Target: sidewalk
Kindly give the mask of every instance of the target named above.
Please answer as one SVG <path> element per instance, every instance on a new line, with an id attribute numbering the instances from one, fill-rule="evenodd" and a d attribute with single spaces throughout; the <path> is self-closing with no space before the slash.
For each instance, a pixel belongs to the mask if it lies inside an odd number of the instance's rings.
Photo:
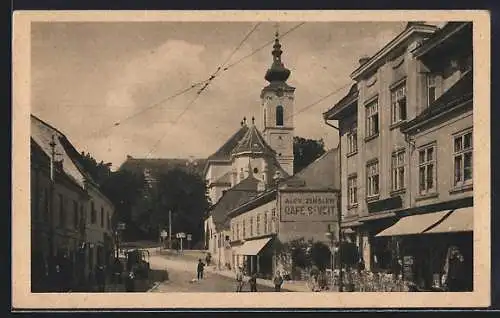
<path id="1" fill-rule="evenodd" d="M 296 292 L 311 292 L 311 290 L 307 287 L 306 282 L 300 281 L 284 281 L 282 287 L 282 291 L 287 292 L 287 291 Z M 236 279 L 236 272 L 226 269 L 218 270 L 215 265 L 205 268 L 210 272 L 223 276 L 234 279 Z M 260 278 L 257 278 L 257 284 L 260 285 L 274 288 L 274 284 L 272 280 L 268 280 Z"/>

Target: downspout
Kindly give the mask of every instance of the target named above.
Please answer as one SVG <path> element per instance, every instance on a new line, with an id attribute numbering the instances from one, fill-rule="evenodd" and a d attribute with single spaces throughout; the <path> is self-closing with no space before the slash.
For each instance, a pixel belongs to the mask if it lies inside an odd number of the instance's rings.
<path id="1" fill-rule="evenodd" d="M 342 210 L 341 212 L 342 206 L 341 202 L 342 196 L 342 178 L 339 178 L 340 192 L 339 191 L 338 204 L 337 220 L 338 224 L 338 242 L 339 240 L 338 257 L 340 266 L 339 275 L 339 292 L 343 292 L 343 283 L 342 258 L 342 230 L 341 226 L 342 218 Z M 327 118 L 324 116 L 324 123 L 329 126 L 333 128 L 339 132 L 339 141 L 338 148 L 341 149 L 341 140 L 340 131 L 339 127 L 329 123 Z M 341 167 L 342 160 L 342 156 L 340 152 L 339 169 L 342 172 L 342 165 Z"/>

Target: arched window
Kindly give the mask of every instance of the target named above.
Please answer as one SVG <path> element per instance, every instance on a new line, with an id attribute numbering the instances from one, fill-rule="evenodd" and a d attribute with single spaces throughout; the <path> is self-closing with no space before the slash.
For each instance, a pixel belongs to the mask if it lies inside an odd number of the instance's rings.
<path id="1" fill-rule="evenodd" d="M 279 105 L 276 108 L 276 125 L 279 126 L 283 126 L 283 106 Z"/>

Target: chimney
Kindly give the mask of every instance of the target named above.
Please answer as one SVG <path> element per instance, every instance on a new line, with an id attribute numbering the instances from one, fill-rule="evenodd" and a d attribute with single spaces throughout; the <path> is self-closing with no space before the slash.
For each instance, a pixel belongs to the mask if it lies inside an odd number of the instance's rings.
<path id="1" fill-rule="evenodd" d="M 360 66 L 364 64 L 369 61 L 370 57 L 366 55 L 364 55 L 360 57 L 359 60 L 359 64 Z"/>

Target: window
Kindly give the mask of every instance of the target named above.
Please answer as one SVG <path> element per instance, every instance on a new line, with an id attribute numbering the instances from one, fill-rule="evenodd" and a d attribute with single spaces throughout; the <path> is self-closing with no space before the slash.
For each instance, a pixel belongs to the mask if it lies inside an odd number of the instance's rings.
<path id="1" fill-rule="evenodd" d="M 367 197 L 371 197 L 376 196 L 379 194 L 379 168 L 378 161 L 374 161 L 374 162 L 367 164 Z"/>
<path id="2" fill-rule="evenodd" d="M 453 153 L 454 161 L 454 185 L 459 186 L 472 181 L 472 153 L 473 149 L 472 138 L 472 130 L 462 134 L 454 137 L 454 155 Z"/>
<path id="3" fill-rule="evenodd" d="M 263 125 L 265 128 L 267 126 L 266 117 L 266 109 L 264 109 L 264 112 Z"/>
<path id="4" fill-rule="evenodd" d="M 59 194 L 59 223 L 60 227 L 65 227 L 66 223 L 66 215 L 64 209 L 64 199 L 62 194 Z"/>
<path id="5" fill-rule="evenodd" d="M 405 82 L 395 87 L 391 92 L 391 114 L 392 112 L 391 120 L 391 124 L 395 124 L 400 122 L 406 120 L 406 84 Z"/>
<path id="6" fill-rule="evenodd" d="M 76 200 L 73 200 L 73 218 L 74 224 L 73 222 L 74 228 L 75 229 L 79 228 L 78 227 L 79 221 L 78 204 Z"/>
<path id="7" fill-rule="evenodd" d="M 242 167 L 240 170 L 240 181 L 244 179 L 244 172 Z"/>
<path id="8" fill-rule="evenodd" d="M 351 207 L 357 205 L 358 201 L 357 194 L 357 176 L 352 176 L 348 178 L 348 203 L 349 207 Z"/>
<path id="9" fill-rule="evenodd" d="M 245 238 L 246 236 L 246 232 L 245 221 L 243 218 L 242 223 L 242 238 Z"/>
<path id="10" fill-rule="evenodd" d="M 427 77 L 427 100 L 429 106 L 436 98 L 436 79 L 434 75 L 429 74 Z"/>
<path id="11" fill-rule="evenodd" d="M 253 228 L 254 230 L 253 223 L 253 217 L 251 217 L 250 220 L 250 232 L 249 234 L 251 238 L 254 234 Z"/>
<path id="12" fill-rule="evenodd" d="M 104 228 L 104 209 L 105 208 L 101 207 L 100 220 L 101 227 Z"/>
<path id="13" fill-rule="evenodd" d="M 94 202 L 91 202 L 91 224 L 96 224 L 97 220 L 96 209 L 95 211 L 95 206 Z"/>
<path id="14" fill-rule="evenodd" d="M 268 215 L 267 210 L 264 214 L 264 233 L 268 233 Z"/>
<path id="15" fill-rule="evenodd" d="M 403 150 L 392 153 L 392 191 L 396 191 L 401 190 L 405 188 L 405 151 Z"/>
<path id="16" fill-rule="evenodd" d="M 356 152 L 358 148 L 357 143 L 357 125 L 358 124 L 354 123 L 347 133 L 347 138 L 348 154 L 351 154 Z"/>
<path id="17" fill-rule="evenodd" d="M 435 149 L 435 145 L 431 145 L 419 150 L 419 193 L 422 195 L 429 193 L 435 192 L 436 188 L 436 172 L 435 174 L 436 166 Z"/>
<path id="18" fill-rule="evenodd" d="M 256 235 L 260 235 L 260 215 L 257 215 L 256 218 Z"/>
<path id="19" fill-rule="evenodd" d="M 237 240 L 241 238 L 240 237 L 239 225 L 240 224 L 236 223 L 236 238 Z"/>
<path id="20" fill-rule="evenodd" d="M 283 116 L 284 115 L 283 106 L 279 105 L 276 108 L 276 126 L 283 126 L 284 119 Z"/>
<path id="21" fill-rule="evenodd" d="M 366 135 L 367 137 L 371 137 L 377 135 L 379 132 L 379 122 L 378 105 L 378 101 L 376 98 L 375 100 L 369 103 L 366 107 Z"/>

